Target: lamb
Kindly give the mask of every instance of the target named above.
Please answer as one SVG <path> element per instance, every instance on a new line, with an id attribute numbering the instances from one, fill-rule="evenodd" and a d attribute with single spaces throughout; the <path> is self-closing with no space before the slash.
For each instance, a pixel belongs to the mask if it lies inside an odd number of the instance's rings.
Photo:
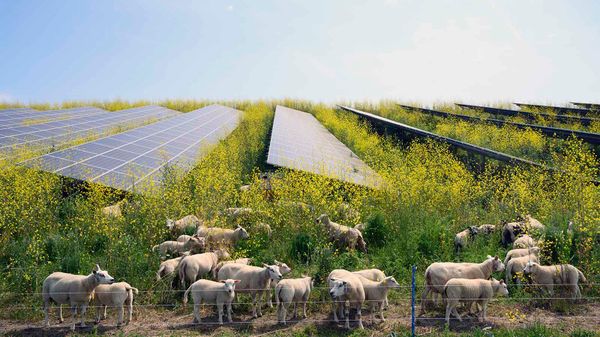
<path id="1" fill-rule="evenodd" d="M 238 258 L 238 259 L 227 261 L 222 261 L 218 263 L 216 269 L 215 267 L 215 272 L 218 276 L 218 273 L 222 266 L 226 264 L 234 263 L 241 264 L 250 265 L 252 261 L 252 258 Z"/>
<path id="2" fill-rule="evenodd" d="M 460 302 L 465 302 L 469 308 L 472 302 L 476 302 L 481 305 L 483 309 L 480 317 L 482 321 L 486 321 L 487 311 L 487 305 L 494 295 L 500 295 L 507 296 L 509 292 L 506 285 L 503 280 L 498 281 L 496 280 L 452 278 L 445 284 L 443 293 L 447 302 L 445 319 L 448 326 L 451 311 L 461 322 L 461 317 L 456 308 Z"/>
<path id="3" fill-rule="evenodd" d="M 262 307 L 261 299 L 263 295 L 268 289 L 271 280 L 280 280 L 282 275 L 277 265 L 269 265 L 263 264 L 264 267 L 258 267 L 241 264 L 231 263 L 222 266 L 218 273 L 218 280 L 235 279 L 241 280 L 240 281 L 237 287 L 238 292 L 242 292 L 249 293 L 252 298 L 252 305 L 253 317 L 256 318 L 262 315 L 261 305 Z"/>
<path id="4" fill-rule="evenodd" d="M 559 285 L 567 287 L 571 294 L 573 299 L 581 298 L 581 292 L 578 285 L 579 281 L 586 283 L 587 281 L 583 273 L 574 266 L 569 264 L 546 266 L 542 266 L 535 262 L 531 261 L 527 263 L 524 269 L 524 274 L 530 274 L 534 283 L 539 285 L 546 289 L 549 295 L 553 295 L 554 291 L 554 285 Z"/>
<path id="5" fill-rule="evenodd" d="M 379 281 L 377 282 L 383 281 L 386 277 L 384 272 L 378 269 L 364 269 L 366 270 L 362 270 L 351 272 L 354 274 L 359 275 L 363 277 L 372 281 Z M 386 307 L 390 306 L 389 305 L 387 297 L 386 298 L 383 305 Z"/>
<path id="6" fill-rule="evenodd" d="M 513 248 L 522 248 L 535 247 L 537 244 L 535 240 L 531 237 L 526 234 L 516 239 L 513 244 Z"/>
<path id="7" fill-rule="evenodd" d="M 109 217 L 118 218 L 122 216 L 122 206 L 125 202 L 126 200 L 124 199 L 112 205 L 102 208 L 102 213 L 104 216 Z"/>
<path id="8" fill-rule="evenodd" d="M 208 243 L 212 246 L 217 246 L 221 245 L 232 246 L 236 244 L 240 240 L 244 240 L 249 238 L 248 232 L 242 227 L 238 225 L 235 230 L 228 229 L 216 227 L 204 227 L 198 230 L 197 235 L 201 237 L 205 237 Z"/>
<path id="9" fill-rule="evenodd" d="M 176 233 L 180 233 L 185 232 L 186 228 L 194 226 L 195 227 L 201 226 L 202 223 L 200 219 L 194 215 L 188 215 L 176 221 L 171 219 L 167 219 L 166 224 L 167 222 L 167 227 L 171 232 Z"/>
<path id="10" fill-rule="evenodd" d="M 465 247 L 469 240 L 470 240 L 478 234 L 478 227 L 474 226 L 470 226 L 470 227 L 456 234 L 454 239 L 455 251 L 458 252 Z"/>
<path id="11" fill-rule="evenodd" d="M 289 274 L 292 270 L 287 264 L 274 260 L 274 264 L 278 266 L 282 275 Z M 268 307 L 272 308 L 273 306 L 272 302 L 272 298 L 274 295 L 274 293 L 272 297 L 271 293 L 271 289 L 275 289 L 275 287 L 277 283 L 277 281 L 271 281 L 269 287 L 269 291 L 266 293 L 267 297 L 267 303 Z"/>
<path id="12" fill-rule="evenodd" d="M 489 279 L 493 272 L 502 272 L 505 268 L 504 264 L 496 257 L 488 256 L 485 261 L 478 263 L 462 263 L 440 262 L 431 264 L 426 270 L 425 275 L 425 284 L 422 296 L 421 309 L 421 314 L 425 313 L 425 304 L 427 296 L 430 292 L 443 294 L 445 284 L 449 280 L 453 278 L 484 279 Z"/>
<path id="13" fill-rule="evenodd" d="M 277 286 L 275 288 L 275 293 L 277 308 L 278 322 L 285 324 L 288 310 L 291 303 L 294 302 L 294 313 L 293 318 L 297 318 L 297 304 L 303 304 L 303 317 L 307 318 L 306 305 L 314 285 L 314 280 L 310 277 L 302 277 L 304 278 L 288 279 L 284 279 L 278 282 Z"/>
<path id="14" fill-rule="evenodd" d="M 232 302 L 235 296 L 235 286 L 241 281 L 234 279 L 228 279 L 218 282 L 202 279 L 195 282 L 184 292 L 183 305 L 186 306 L 187 304 L 189 294 L 191 291 L 194 304 L 194 318 L 193 323 L 200 323 L 201 319 L 199 311 L 202 302 L 207 303 L 216 304 L 219 318 L 219 324 L 223 325 L 223 306 L 226 305 L 229 324 L 232 322 L 232 309 L 231 311 Z"/>
<path id="15" fill-rule="evenodd" d="M 57 272 L 51 274 L 44 280 L 43 284 L 42 295 L 44 303 L 45 319 L 45 326 L 49 327 L 49 317 L 50 301 L 53 301 L 60 306 L 63 304 L 70 304 L 73 318 L 71 329 L 74 332 L 77 312 L 77 308 L 80 307 L 81 327 L 85 327 L 84 319 L 86 310 L 92 296 L 94 289 L 101 284 L 113 284 L 115 279 L 97 265 L 88 276 Z M 62 312 L 62 307 L 59 308 L 61 322 L 63 321 Z"/>
<path id="16" fill-rule="evenodd" d="M 358 275 L 361 282 L 363 286 L 365 294 L 365 300 L 369 303 L 371 307 L 372 321 L 374 321 L 375 313 L 376 310 L 379 310 L 381 320 L 385 321 L 384 317 L 383 312 L 384 305 L 387 300 L 388 293 L 391 289 L 400 287 L 399 283 L 391 276 L 386 277 L 380 281 L 373 281 L 366 278 L 362 276 Z"/>
<path id="17" fill-rule="evenodd" d="M 513 249 L 508 252 L 504 261 L 505 266 L 506 265 L 510 259 L 531 255 L 539 256 L 540 248 L 538 247 L 532 247 L 528 248 L 521 248 Z"/>
<path id="18" fill-rule="evenodd" d="M 253 214 L 254 213 L 252 209 L 250 208 L 228 208 L 224 210 L 223 214 L 228 217 L 234 219 L 245 218 Z"/>
<path id="19" fill-rule="evenodd" d="M 483 224 L 478 227 L 477 226 L 479 235 L 480 234 L 489 235 L 495 232 L 496 228 L 496 226 L 491 224 Z"/>
<path id="20" fill-rule="evenodd" d="M 193 237 L 189 235 L 180 235 L 177 239 L 176 241 L 178 242 L 182 242 L 184 243 L 188 241 Z"/>
<path id="21" fill-rule="evenodd" d="M 185 243 L 176 241 L 166 241 L 158 245 L 153 246 L 152 251 L 158 250 L 161 256 L 166 256 L 168 253 L 180 255 L 185 251 L 189 251 L 192 253 L 201 253 L 205 251 L 206 245 L 206 239 L 201 237 L 194 237 L 189 240 Z"/>
<path id="22" fill-rule="evenodd" d="M 514 242 L 516 237 L 520 234 L 524 233 L 524 223 L 520 222 L 508 222 L 510 223 L 506 223 L 503 225 L 502 236 L 502 242 L 503 246 L 506 246 Z"/>
<path id="23" fill-rule="evenodd" d="M 125 282 L 119 282 L 108 285 L 102 284 L 97 286 L 94 291 L 94 300 L 96 308 L 96 323 L 100 323 L 101 311 L 102 306 L 104 311 L 102 316 L 105 320 L 107 316 L 106 312 L 107 306 L 116 307 L 118 308 L 117 326 L 121 326 L 123 323 L 123 314 L 124 310 L 123 305 L 127 301 L 128 309 L 128 323 L 132 320 L 133 304 L 133 294 L 138 294 L 138 290 Z"/>
<path id="24" fill-rule="evenodd" d="M 178 268 L 178 273 L 181 284 L 181 288 L 185 289 L 186 280 L 191 284 L 195 282 L 196 280 L 209 273 L 216 279 L 216 273 L 215 271 L 219 260 L 229 258 L 229 253 L 225 250 L 220 249 L 215 251 L 206 253 L 190 255 L 183 258 L 180 262 Z"/>
<path id="25" fill-rule="evenodd" d="M 366 244 L 364 240 L 360 231 L 350 227 L 342 225 L 332 222 L 326 214 L 323 214 L 316 219 L 317 224 L 321 223 L 327 228 L 329 235 L 330 240 L 342 246 L 346 246 L 352 251 L 356 246 L 360 250 L 366 253 L 367 251 Z"/>
<path id="26" fill-rule="evenodd" d="M 546 228 L 541 222 L 527 214 L 523 218 L 523 222 L 524 222 L 528 232 L 532 230 L 543 231 L 545 231 Z"/>
<path id="27" fill-rule="evenodd" d="M 156 274 L 156 278 L 158 282 L 159 281 L 163 278 L 169 275 L 173 274 L 177 277 L 178 274 L 176 273 L 179 263 L 183 258 L 185 256 L 181 256 L 179 257 L 163 261 L 160 265 L 158 270 Z M 178 282 L 174 279 L 171 286 L 175 287 L 175 286 Z"/>
<path id="28" fill-rule="evenodd" d="M 522 273 L 524 270 L 527 263 L 531 261 L 534 262 L 539 263 L 538 257 L 532 253 L 531 255 L 523 256 L 510 259 L 506 265 L 505 280 L 507 285 L 517 273 Z M 516 283 L 520 285 L 520 280 L 517 276 Z"/>
<path id="29" fill-rule="evenodd" d="M 363 329 L 361 308 L 365 300 L 365 291 L 359 276 L 352 273 L 346 270 L 340 269 L 336 269 L 331 272 L 326 280 L 329 287 L 329 293 L 334 302 L 333 309 L 333 314 L 335 322 L 339 322 L 336 307 L 344 308 L 345 322 L 345 328 L 350 329 L 349 320 L 349 311 L 350 307 L 356 308 L 356 317 L 358 321 L 358 325 L 359 329 Z M 345 305 L 347 301 L 349 305 Z"/>

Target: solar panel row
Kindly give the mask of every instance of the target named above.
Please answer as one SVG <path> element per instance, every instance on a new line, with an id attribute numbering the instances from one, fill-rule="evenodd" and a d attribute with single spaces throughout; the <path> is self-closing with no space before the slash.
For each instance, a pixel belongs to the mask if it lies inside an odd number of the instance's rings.
<path id="1" fill-rule="evenodd" d="M 147 106 L 143 107 L 124 110 L 116 112 L 106 112 L 89 116 L 85 116 L 74 118 L 67 120 L 60 120 L 38 125 L 34 125 L 14 127 L 0 130 L 0 150 L 5 152 L 25 146 L 35 147 L 37 146 L 46 147 L 62 145 L 75 140 L 95 134 L 99 135 L 112 129 L 113 128 L 144 123 L 162 119 L 176 115 L 177 111 L 172 110 L 157 106 Z"/>
<path id="2" fill-rule="evenodd" d="M 41 125 L 57 120 L 67 120 L 76 117 L 80 117 L 89 116 L 102 113 L 108 113 L 108 111 L 94 107 L 84 107 L 82 108 L 78 108 L 59 110 L 37 111 L 14 113 L 2 116 L 0 116 L 0 130 L 20 126 Z"/>
<path id="3" fill-rule="evenodd" d="M 340 180 L 366 186 L 379 186 L 382 179 L 349 149 L 320 124 L 316 118 L 311 114 L 277 105 L 273 126 L 267 162 L 272 165 L 305 171 L 334 178 Z"/>
<path id="4" fill-rule="evenodd" d="M 26 112 L 32 112 L 36 111 L 36 110 L 29 108 L 10 108 L 8 109 L 0 109 L 0 116 L 3 116 L 7 114 L 17 113 Z"/>
<path id="5" fill-rule="evenodd" d="M 179 167 L 184 170 L 189 170 L 198 157 L 206 152 L 201 150 L 217 143 L 231 133 L 239 123 L 241 111 L 218 105 L 212 105 L 197 110 L 141 127 L 46 155 L 27 161 L 25 165 L 77 179 L 100 183 L 124 190 L 143 189 L 145 184 L 161 184 L 165 166 Z"/>

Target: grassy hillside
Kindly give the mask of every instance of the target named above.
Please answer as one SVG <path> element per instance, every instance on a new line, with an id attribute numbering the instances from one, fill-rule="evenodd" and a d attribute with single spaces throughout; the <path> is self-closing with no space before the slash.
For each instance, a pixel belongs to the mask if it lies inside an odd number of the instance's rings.
<path id="1" fill-rule="evenodd" d="M 591 283 L 600 283 L 600 188 L 589 182 L 598 177 L 599 161 L 590 147 L 576 140 L 554 140 L 536 132 L 434 119 L 402 111 L 389 102 L 358 104 L 361 108 L 445 135 L 515 155 L 551 163 L 558 171 L 546 172 L 532 167 L 506 167 L 489 160 L 476 172 L 469 170 L 464 158 L 443 145 L 427 141 L 403 142 L 379 135 L 355 117 L 326 105 L 294 100 L 262 102 L 223 102 L 245 111 L 242 123 L 230 136 L 199 161 L 198 166 L 187 175 L 174 169 L 165 173 L 165 184 L 144 195 L 129 195 L 98 185 L 83 185 L 49 174 L 17 166 L 8 158 L 0 164 L 0 305 L 23 304 L 0 314 L 4 318 L 40 318 L 40 297 L 26 294 L 40 292 L 43 279 L 54 270 L 87 274 L 97 262 L 119 280 L 125 280 L 140 289 L 156 291 L 141 294 L 137 303 L 149 305 L 180 302 L 179 295 L 167 292 L 167 282 L 156 282 L 154 274 L 160 262 L 157 254 L 150 251 L 153 245 L 172 238 L 165 227 L 165 219 L 192 214 L 214 221 L 216 225 L 231 228 L 235 225 L 218 213 L 228 207 L 252 207 L 258 214 L 242 223 L 252 236 L 235 250 L 233 257 L 252 257 L 258 262 L 284 261 L 293 268 L 292 276 L 314 275 L 320 283 L 333 268 L 355 269 L 377 267 L 394 276 L 403 285 L 410 285 L 410 267 L 416 264 L 419 271 L 418 284 L 423 284 L 422 273 L 429 264 L 436 261 L 457 261 L 480 262 L 489 254 L 504 257 L 506 249 L 501 247 L 499 235 L 479 238 L 460 255 L 454 254 L 454 234 L 470 225 L 495 224 L 529 213 L 548 226 L 541 258 L 544 264 L 571 263 L 581 269 Z M 259 172 L 272 169 L 265 164 L 275 103 L 313 113 L 319 121 L 385 179 L 386 187 L 380 190 L 372 190 L 301 172 L 277 169 L 274 181 L 275 201 L 267 201 L 260 190 Z M 327 242 L 324 229 L 314 223 L 320 213 L 328 213 L 333 220 L 348 225 L 367 222 L 366 239 L 369 250 L 367 254 L 337 250 Z M 120 220 L 101 216 L 100 209 L 125 197 L 129 201 Z M 205 101 L 165 101 L 158 104 L 182 111 L 190 111 L 210 103 Z M 145 104 L 120 102 L 74 102 L 60 105 L 66 107 L 90 104 L 113 110 Z M 520 302 L 519 298 L 531 298 L 531 294 L 518 289 L 505 303 Z M 259 222 L 269 223 L 273 229 L 272 239 L 255 228 Z M 340 210 L 345 203 L 358 212 L 343 220 Z M 409 295 L 407 286 L 391 296 L 399 300 Z M 314 206 L 316 210 L 291 206 L 289 202 L 303 202 Z M 598 287 L 587 287 L 583 295 L 598 296 Z M 575 222 L 574 236 L 566 235 L 567 222 Z M 250 192 L 240 193 L 238 188 L 244 184 L 254 184 Z M 313 298 L 327 300 L 326 293 L 319 289 Z M 552 310 L 572 310 L 559 305 Z M 545 333 L 530 335 L 553 335 L 552 330 Z M 500 336 L 512 334 L 499 331 Z"/>

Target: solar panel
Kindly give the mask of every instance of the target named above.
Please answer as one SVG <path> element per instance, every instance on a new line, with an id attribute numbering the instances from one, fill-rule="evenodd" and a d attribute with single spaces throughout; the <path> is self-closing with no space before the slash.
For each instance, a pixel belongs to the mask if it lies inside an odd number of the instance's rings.
<path id="1" fill-rule="evenodd" d="M 161 184 L 165 166 L 176 167 L 189 171 L 200 155 L 207 153 L 207 148 L 217 143 L 231 133 L 238 126 L 241 116 L 241 111 L 219 105 L 213 105 L 148 125 L 35 158 L 24 163 L 27 166 L 82 180 L 99 183 L 123 190 L 139 190 L 152 183 Z"/>
<path id="2" fill-rule="evenodd" d="M 517 103 L 513 103 L 521 108 L 536 109 L 553 111 L 559 114 L 575 114 L 586 115 L 592 112 L 592 111 L 588 109 L 578 108 L 572 108 L 551 106 L 535 104 Z"/>
<path id="3" fill-rule="evenodd" d="M 571 102 L 572 104 L 586 109 L 595 110 L 600 110 L 600 103 L 587 103 L 575 102 Z"/>
<path id="4" fill-rule="evenodd" d="M 0 116 L 2 116 L 8 114 L 19 113 L 28 112 L 32 112 L 36 111 L 36 110 L 29 108 L 9 108 L 7 109 L 0 109 Z"/>
<path id="5" fill-rule="evenodd" d="M 84 107 L 78 108 L 57 110 L 37 111 L 33 110 L 29 111 L 21 111 L 3 115 L 0 115 L 0 130 L 20 126 L 39 125 L 51 122 L 57 120 L 69 120 L 73 118 L 87 116 L 95 115 L 103 113 L 109 113 L 108 111 L 94 107 Z"/>
<path id="6" fill-rule="evenodd" d="M 356 184 L 373 187 L 381 185 L 381 178 L 342 143 L 337 139 L 311 114 L 277 105 L 267 160 L 267 164 L 309 172 Z"/>
<path id="7" fill-rule="evenodd" d="M 58 120 L 39 125 L 33 125 L 13 127 L 4 129 L 0 129 L 0 152 L 6 153 L 26 146 L 35 148 L 38 147 L 53 147 L 65 144 L 72 141 L 93 135 L 100 135 L 115 128 L 121 128 L 129 126 L 136 126 L 142 123 L 155 121 L 170 117 L 179 114 L 179 112 L 158 106 L 146 106 L 144 107 L 135 108 L 113 112 L 105 112 L 97 114 L 83 116 L 66 120 Z"/>

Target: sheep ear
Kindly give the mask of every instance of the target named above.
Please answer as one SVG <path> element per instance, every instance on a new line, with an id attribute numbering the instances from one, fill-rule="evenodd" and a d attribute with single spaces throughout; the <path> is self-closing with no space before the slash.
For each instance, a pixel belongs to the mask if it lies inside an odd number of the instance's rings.
<path id="1" fill-rule="evenodd" d="M 221 280 L 218 282 L 225 283 L 226 283 L 226 280 Z"/>
<path id="2" fill-rule="evenodd" d="M 237 279 L 236 279 L 235 278 L 234 283 L 238 283 L 242 281 Z"/>
<path id="3" fill-rule="evenodd" d="M 343 281 L 342 285 L 343 283 L 343 285 L 347 285 L 347 281 Z"/>
<path id="4" fill-rule="evenodd" d="M 101 269 L 97 263 L 94 270 L 95 271 L 100 271 Z"/>
<path id="5" fill-rule="evenodd" d="M 276 265 L 280 265 L 282 263 L 276 260 L 274 260 L 274 264 Z"/>
<path id="6" fill-rule="evenodd" d="M 494 256 L 496 257 L 493 259 L 498 260 L 498 256 Z"/>
<path id="7" fill-rule="evenodd" d="M 265 263 L 261 264 L 264 266 L 262 267 L 268 267 L 270 266 Z"/>
<path id="8" fill-rule="evenodd" d="M 331 278 L 328 280 L 332 281 L 336 281 L 336 278 Z"/>

